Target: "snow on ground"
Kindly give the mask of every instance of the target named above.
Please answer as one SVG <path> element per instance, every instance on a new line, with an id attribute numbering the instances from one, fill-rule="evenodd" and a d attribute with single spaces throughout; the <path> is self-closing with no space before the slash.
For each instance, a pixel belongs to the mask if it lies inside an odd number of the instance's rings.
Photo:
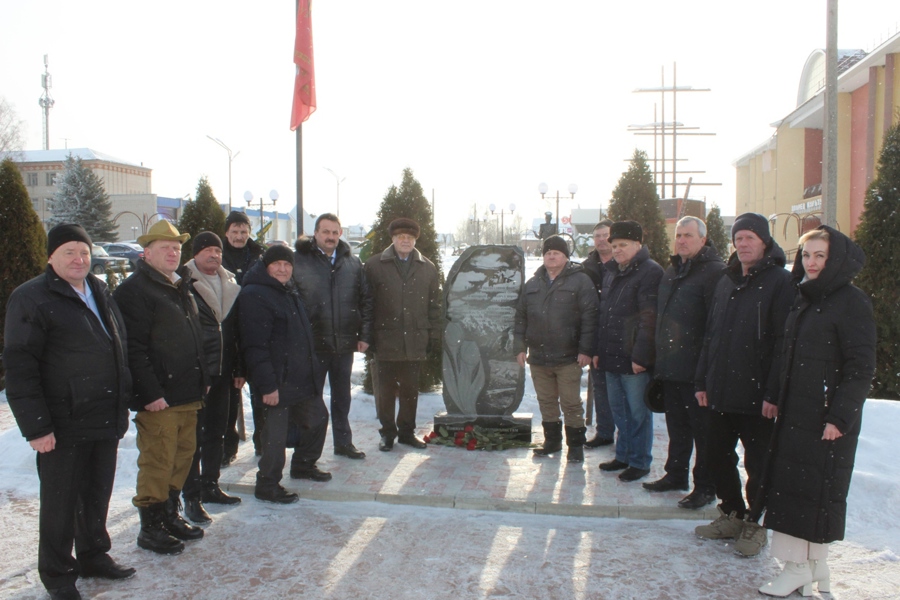
<path id="1" fill-rule="evenodd" d="M 247 494 L 238 507 L 207 506 L 214 519 L 204 540 L 189 543 L 183 555 L 169 558 L 138 549 L 135 542 L 139 526 L 137 512 L 130 503 L 137 471 L 134 425 L 120 444 L 117 479 L 108 520 L 115 559 L 138 570 L 137 576 L 123 582 L 80 580 L 78 586 L 86 598 L 196 599 L 275 598 L 418 600 L 425 597 L 472 599 L 723 599 L 760 598 L 756 588 L 777 573 L 781 566 L 765 551 L 755 559 L 738 558 L 727 543 L 701 540 L 692 535 L 697 520 L 648 521 L 475 511 L 394 505 L 372 502 L 330 502 L 303 499 L 290 507 L 260 503 Z M 900 598 L 900 524 L 893 511 L 900 503 L 900 467 L 894 457 L 895 426 L 900 422 L 900 402 L 872 400 L 866 405 L 858 455 L 848 502 L 847 540 L 831 545 L 832 594 L 820 596 L 852 600 Z M 37 575 L 37 484 L 33 452 L 15 427 L 4 394 L 0 393 L 0 597 L 27 600 L 47 597 Z M 362 361 L 357 358 L 351 419 L 354 429 L 377 428 L 373 398 L 360 389 Z M 424 426 L 443 405 L 439 394 L 426 394 L 419 399 L 419 423 Z M 529 376 L 521 410 L 539 413 Z M 655 427 L 664 429 L 664 419 L 655 418 Z M 584 469 L 597 468 L 589 458 Z M 529 274 L 537 265 L 529 259 Z"/>

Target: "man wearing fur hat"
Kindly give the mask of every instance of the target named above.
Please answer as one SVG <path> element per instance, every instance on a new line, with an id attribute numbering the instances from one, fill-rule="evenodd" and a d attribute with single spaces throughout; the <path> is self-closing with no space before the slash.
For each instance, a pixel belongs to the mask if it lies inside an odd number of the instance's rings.
<path id="1" fill-rule="evenodd" d="M 211 384 L 204 407 L 198 412 L 197 445 L 190 472 L 184 486 L 185 515 L 195 523 L 202 524 L 212 522 L 201 503 L 213 503 L 230 505 L 240 503 L 241 498 L 223 493 L 218 483 L 223 455 L 223 441 L 228 420 L 230 390 L 242 388 L 246 379 L 239 373 L 236 299 L 240 291 L 233 274 L 222 266 L 222 241 L 216 234 L 204 230 L 193 239 L 193 258 L 185 264 L 191 272 L 192 292 L 198 308 L 200 322 L 203 330 L 204 355 Z"/>
<path id="2" fill-rule="evenodd" d="M 394 441 L 420 449 L 427 445 L 415 436 L 418 393 L 419 364 L 426 359 L 429 348 L 441 341 L 441 302 L 439 274 L 434 264 L 414 248 L 421 229 L 413 219 L 397 218 L 388 225 L 393 244 L 382 252 L 371 257 L 365 264 L 365 274 L 373 294 L 374 303 L 373 348 L 375 356 L 374 372 L 376 408 L 381 425 L 379 450 L 387 452 L 393 449 Z M 399 413 L 396 401 L 399 397 Z"/>
<path id="3" fill-rule="evenodd" d="M 106 528 L 107 514 L 115 475 L 118 442 L 128 429 L 128 404 L 131 392 L 131 379 L 127 365 L 125 327 L 122 317 L 105 284 L 90 273 L 92 240 L 80 225 L 59 224 L 48 232 L 48 264 L 45 273 L 17 287 L 11 295 L 7 305 L 3 362 L 6 369 L 6 396 L 21 433 L 36 452 L 40 489 L 38 574 L 53 599 L 80 599 L 75 583 L 79 576 L 118 579 L 130 577 L 136 570 L 118 565 L 108 554 L 112 544 Z M 72 557 L 73 543 L 77 558 Z"/>
<path id="4" fill-rule="evenodd" d="M 138 260 L 136 270 L 116 289 L 114 296 L 123 314 L 128 336 L 128 358 L 133 380 L 132 410 L 136 411 L 137 445 L 139 451 L 136 493 L 132 501 L 141 514 L 141 528 L 137 541 L 139 547 L 163 554 L 177 554 L 184 550 L 183 541 L 203 538 L 203 530 L 186 522 L 180 514 L 180 494 L 191 466 L 196 446 L 197 411 L 202 407 L 208 381 L 203 353 L 203 336 L 196 305 L 191 294 L 190 270 L 180 265 L 182 245 L 191 235 L 181 233 L 168 221 L 161 219 L 137 240 L 144 248 L 144 260 Z"/>
<path id="5" fill-rule="evenodd" d="M 706 328 L 706 334 L 695 376 L 696 397 L 700 406 L 709 406 L 708 464 L 719 501 L 719 518 L 707 525 L 696 527 L 695 532 L 699 537 L 711 539 L 737 539 L 735 550 L 746 556 L 755 556 L 767 542 L 765 530 L 756 523 L 761 515 L 747 508 L 753 502 L 760 487 L 763 466 L 777 411 L 782 344 L 786 322 L 794 297 L 790 271 L 785 270 L 785 254 L 772 238 L 767 218 L 755 213 L 746 213 L 737 217 L 732 228 L 733 243 L 736 250 L 729 259 L 724 276 L 720 278 L 715 289 Z M 739 474 L 736 446 L 739 439 L 742 443 L 747 474 L 745 503 Z"/>
<path id="6" fill-rule="evenodd" d="M 565 239 L 554 235 L 545 239 L 542 245 L 543 264 L 526 283 L 520 297 L 515 316 L 514 349 L 520 366 L 524 368 L 527 356 L 541 412 L 544 440 L 542 447 L 534 449 L 534 454 L 544 456 L 560 451 L 562 446 L 563 416 L 568 448 L 567 461 L 583 463 L 583 445 L 585 441 L 584 411 L 580 395 L 582 370 L 589 365 L 594 351 L 598 304 L 596 288 L 582 265 L 569 261 L 569 249 Z"/>

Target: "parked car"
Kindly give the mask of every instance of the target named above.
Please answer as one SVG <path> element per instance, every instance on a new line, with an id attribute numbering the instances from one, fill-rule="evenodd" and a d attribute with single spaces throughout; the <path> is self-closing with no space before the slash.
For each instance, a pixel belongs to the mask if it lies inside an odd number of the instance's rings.
<path id="1" fill-rule="evenodd" d="M 98 244 L 106 251 L 109 256 L 114 257 L 126 258 L 129 262 L 130 270 L 135 270 L 137 259 L 143 259 L 144 255 L 143 249 L 138 243 L 120 242 L 115 243 L 102 243 Z"/>
<path id="2" fill-rule="evenodd" d="M 98 276 L 104 274 L 108 267 L 115 271 L 119 270 L 120 268 L 124 270 L 128 268 L 130 264 L 128 259 L 124 258 L 110 256 L 102 246 L 94 244 L 92 249 L 91 272 Z"/>

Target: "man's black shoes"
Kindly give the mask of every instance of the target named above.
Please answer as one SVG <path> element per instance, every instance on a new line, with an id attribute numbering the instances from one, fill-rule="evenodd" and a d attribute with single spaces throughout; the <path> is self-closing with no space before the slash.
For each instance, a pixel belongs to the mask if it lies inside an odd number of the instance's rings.
<path id="1" fill-rule="evenodd" d="M 214 485 L 214 486 L 203 489 L 201 493 L 201 501 L 204 503 L 213 504 L 232 505 L 241 503 L 241 498 L 236 496 L 232 496 L 225 493 L 218 485 Z"/>
<path id="2" fill-rule="evenodd" d="M 379 444 L 379 450 L 385 452 L 391 451 L 394 446 L 394 437 L 382 435 Z"/>
<path id="3" fill-rule="evenodd" d="M 124 567 L 115 562 L 108 554 L 104 554 L 89 561 L 79 561 L 79 575 L 84 578 L 99 578 L 113 580 L 128 579 L 136 573 L 135 568 Z"/>
<path id="4" fill-rule="evenodd" d="M 314 464 L 299 468 L 292 468 L 290 472 L 290 477 L 293 479 L 305 479 L 320 482 L 326 482 L 331 480 L 332 476 L 330 473 L 322 471 Z"/>
<path id="5" fill-rule="evenodd" d="M 687 480 L 679 480 L 673 477 L 666 475 L 660 479 L 652 482 L 647 482 L 642 484 L 642 487 L 652 492 L 664 492 L 677 490 L 682 491 L 687 491 L 689 487 Z"/>
<path id="6" fill-rule="evenodd" d="M 678 506 L 685 509 L 696 510 L 705 507 L 716 500 L 715 494 L 696 490 L 678 502 Z"/>
<path id="7" fill-rule="evenodd" d="M 618 477 L 620 481 L 626 482 L 630 482 L 635 481 L 649 474 L 650 470 L 648 469 L 640 469 L 633 467 L 629 466 Z"/>
<path id="8" fill-rule="evenodd" d="M 334 455 L 344 456 L 351 459 L 365 459 L 365 453 L 359 450 L 352 444 L 342 446 L 335 446 L 334 451 Z"/>
<path id="9" fill-rule="evenodd" d="M 427 447 L 427 444 L 421 440 L 415 437 L 416 436 L 411 434 L 409 435 L 402 435 L 398 438 L 398 442 L 401 444 L 407 445 L 417 449 L 423 449 Z"/>
<path id="10" fill-rule="evenodd" d="M 588 448 L 596 448 L 613 444 L 614 440 L 610 438 L 603 438 L 598 434 L 591 439 L 585 442 L 584 446 Z"/>
<path id="11" fill-rule="evenodd" d="M 604 471 L 610 472 L 622 470 L 628 468 L 629 465 L 626 463 L 616 459 L 604 463 L 600 463 L 599 468 Z"/>
<path id="12" fill-rule="evenodd" d="M 298 494 L 288 491 L 279 485 L 262 487 L 257 486 L 254 493 L 255 497 L 262 501 L 280 504 L 288 504 L 297 502 L 299 498 Z"/>

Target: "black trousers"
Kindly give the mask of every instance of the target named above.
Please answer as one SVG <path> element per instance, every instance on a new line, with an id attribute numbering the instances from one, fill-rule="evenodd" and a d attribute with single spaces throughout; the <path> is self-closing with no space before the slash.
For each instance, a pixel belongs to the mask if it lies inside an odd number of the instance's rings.
<path id="1" fill-rule="evenodd" d="M 184 498 L 199 499 L 201 491 L 204 487 L 210 488 L 218 484 L 224 451 L 224 440 L 230 412 L 230 396 L 233 389 L 233 378 L 220 376 L 213 378 L 204 407 L 198 412 L 197 429 L 197 447 L 189 473 L 183 489 Z"/>
<path id="2" fill-rule="evenodd" d="M 261 456 L 258 464 L 257 487 L 264 487 L 276 485 L 281 481 L 286 458 L 286 446 L 288 442 L 289 430 L 293 429 L 299 440 L 293 445 L 294 451 L 291 461 L 291 470 L 313 466 L 321 455 L 327 431 L 328 413 L 322 398 L 318 398 L 290 406 L 265 406 L 265 423 L 261 432 Z"/>
<path id="3" fill-rule="evenodd" d="M 711 494 L 715 493 L 715 486 L 709 471 L 707 459 L 707 449 L 709 433 L 709 409 L 698 405 L 694 392 L 694 384 L 688 383 L 664 381 L 664 390 L 666 423 L 669 440 L 668 455 L 665 470 L 669 477 L 687 482 L 692 452 L 696 446 L 696 456 L 693 471 L 693 490 Z"/>
<path id="4" fill-rule="evenodd" d="M 774 426 L 774 419 L 767 419 L 761 416 L 710 411 L 707 455 L 709 466 L 720 502 L 720 508 L 727 514 L 734 511 L 740 519 L 747 513 L 748 503 L 752 503 L 759 489 L 767 450 Z M 746 491 L 747 503 L 744 499 L 739 471 L 737 467 L 739 458 L 735 448 L 740 439 L 744 449 L 744 464 L 747 474 Z"/>
<path id="5" fill-rule="evenodd" d="M 240 403 L 243 401 L 242 394 L 242 390 L 233 388 L 233 386 L 229 389 L 228 415 L 226 429 L 224 437 L 224 456 L 235 456 L 238 450 L 240 439 L 237 429 L 237 421 Z"/>
<path id="6" fill-rule="evenodd" d="M 106 527 L 109 504 L 115 476 L 118 440 L 114 439 L 65 446 L 60 444 L 51 452 L 37 454 L 37 467 L 40 483 L 39 542 L 38 571 L 42 582 L 48 590 L 76 583 L 79 561 L 89 561 L 109 552 L 111 543 Z M 78 561 L 72 555 L 73 542 Z"/>
<path id="7" fill-rule="evenodd" d="M 375 386 L 376 411 L 381 425 L 380 435 L 394 438 L 398 435 L 403 436 L 413 435 L 416 428 L 416 418 L 418 395 L 418 385 L 420 361 L 383 361 L 376 358 L 375 365 L 377 372 L 374 382 Z M 399 411 L 396 407 L 399 398 Z"/>
<path id="8" fill-rule="evenodd" d="M 318 393 L 323 396 L 326 374 L 328 378 L 330 391 L 330 406 L 333 441 L 335 447 L 352 445 L 352 433 L 349 420 L 349 414 L 351 402 L 351 377 L 353 361 L 353 352 L 341 354 L 330 354 L 322 353 L 318 354 L 320 367 L 316 372 L 316 382 Z"/>

